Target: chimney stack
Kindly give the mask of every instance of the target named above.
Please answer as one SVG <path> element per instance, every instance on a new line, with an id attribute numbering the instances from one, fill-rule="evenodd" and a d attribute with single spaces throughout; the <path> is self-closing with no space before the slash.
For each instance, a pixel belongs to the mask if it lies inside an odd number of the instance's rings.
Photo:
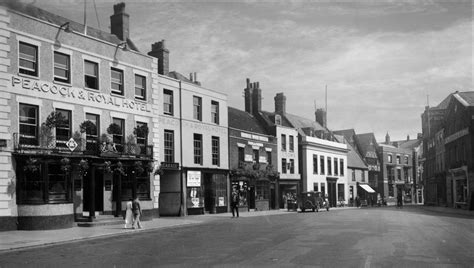
<path id="1" fill-rule="evenodd" d="M 277 93 L 275 97 L 274 96 L 275 109 L 275 113 L 281 115 L 281 116 L 285 116 L 286 112 L 286 96 L 284 96 L 284 93 Z"/>
<path id="2" fill-rule="evenodd" d="M 321 109 L 317 109 L 315 113 L 316 121 L 318 123 L 325 128 L 327 128 L 327 124 L 326 111 L 324 109 L 320 108 Z"/>
<path id="3" fill-rule="evenodd" d="M 411 140 L 410 139 L 410 136 L 408 134 L 407 136 L 407 141 Z"/>
<path id="4" fill-rule="evenodd" d="M 125 13 L 125 4 L 124 2 L 114 5 L 114 13 L 111 17 L 110 15 L 111 30 L 111 34 L 112 34 L 116 35 L 119 39 L 123 41 L 127 41 L 128 38 L 129 40 L 129 14 Z"/>
<path id="5" fill-rule="evenodd" d="M 247 78 L 246 81 L 246 88 L 244 89 L 245 107 L 245 111 L 251 114 L 255 114 L 261 111 L 261 90 L 259 87 L 259 82 L 255 82 L 251 83 L 249 78 Z"/>
<path id="6" fill-rule="evenodd" d="M 152 46 L 152 50 L 147 54 L 154 57 L 158 59 L 158 73 L 164 75 L 168 76 L 169 74 L 169 51 L 165 46 L 165 40 L 161 40 L 163 41 L 155 42 Z"/>

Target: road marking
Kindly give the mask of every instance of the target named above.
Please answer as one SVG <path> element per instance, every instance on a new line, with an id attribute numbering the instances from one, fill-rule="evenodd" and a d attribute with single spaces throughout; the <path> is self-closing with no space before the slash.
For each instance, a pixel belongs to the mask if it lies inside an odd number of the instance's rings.
<path id="1" fill-rule="evenodd" d="M 372 255 L 368 255 L 366 258 L 364 267 L 366 268 L 370 268 L 371 266 Z"/>

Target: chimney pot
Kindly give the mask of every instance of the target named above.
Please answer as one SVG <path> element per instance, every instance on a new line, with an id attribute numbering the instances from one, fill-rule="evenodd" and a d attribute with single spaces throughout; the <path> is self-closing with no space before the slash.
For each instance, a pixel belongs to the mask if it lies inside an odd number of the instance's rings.
<path id="1" fill-rule="evenodd" d="M 193 81 L 193 73 L 190 73 L 189 76 L 189 80 L 192 81 Z"/>
<path id="2" fill-rule="evenodd" d="M 194 72 L 194 82 L 198 82 L 197 77 L 197 72 Z"/>
<path id="3" fill-rule="evenodd" d="M 112 34 L 116 35 L 119 39 L 123 41 L 127 41 L 128 38 L 129 40 L 129 16 L 130 15 L 125 12 L 125 4 L 124 2 L 114 5 L 114 13 L 111 17 L 110 15 L 111 30 L 111 34 Z"/>
<path id="4" fill-rule="evenodd" d="M 152 46 L 152 50 L 147 54 L 154 57 L 158 59 L 158 73 L 164 75 L 169 75 L 169 51 L 165 46 L 165 40 L 161 40 L 161 41 L 153 43 Z"/>

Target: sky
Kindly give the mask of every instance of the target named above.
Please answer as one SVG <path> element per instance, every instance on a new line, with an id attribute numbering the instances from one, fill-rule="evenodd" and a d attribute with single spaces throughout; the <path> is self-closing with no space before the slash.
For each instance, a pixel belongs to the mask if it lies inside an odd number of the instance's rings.
<path id="1" fill-rule="evenodd" d="M 399 0 L 329 1 L 292 0 L 288 1 L 168 1 L 134 0 L 130 1 L 88 0 L 86 8 L 87 25 L 110 32 L 110 17 L 113 13 L 113 3 L 126 2 L 126 11 L 130 16 L 130 36 L 141 52 L 148 53 L 153 43 L 164 39 L 170 52 L 170 69 L 186 75 L 195 71 L 203 87 L 222 92 L 228 95 L 228 105 L 244 110 L 243 91 L 246 85 L 246 78 L 259 83 L 262 90 L 262 109 L 274 112 L 274 96 L 282 91 L 287 99 L 286 108 L 289 113 L 313 119 L 315 108 L 326 108 L 326 86 L 327 90 L 327 114 L 328 128 L 332 130 L 353 129 L 359 134 L 373 132 L 380 143 L 388 132 L 392 140 L 405 140 L 409 134 L 411 139 L 421 132 L 421 116 L 426 105 L 435 106 L 453 91 L 473 91 L 473 6 L 471 1 L 403 1 Z M 80 23 L 84 21 L 84 0 L 21 0 Z"/>

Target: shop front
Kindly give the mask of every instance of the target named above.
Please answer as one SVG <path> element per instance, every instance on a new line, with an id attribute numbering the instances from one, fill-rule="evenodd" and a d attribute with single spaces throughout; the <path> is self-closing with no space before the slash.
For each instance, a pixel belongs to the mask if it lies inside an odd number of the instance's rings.
<path id="1" fill-rule="evenodd" d="M 282 209 L 293 209 L 288 207 L 288 203 L 290 206 L 294 205 L 296 203 L 299 191 L 299 184 L 300 183 L 292 181 L 283 180 L 279 181 L 279 204 L 280 204 L 279 208 Z"/>
<path id="2" fill-rule="evenodd" d="M 193 169 L 187 169 L 185 173 L 186 179 L 186 206 L 188 215 L 192 215 L 208 213 L 212 214 L 219 213 L 223 213 L 228 211 L 229 201 L 229 190 L 228 177 L 226 171 L 222 170 L 204 169 L 197 170 Z"/>
<path id="3" fill-rule="evenodd" d="M 375 205 L 378 199 L 378 196 L 376 195 L 376 191 L 369 185 L 365 183 L 357 183 L 357 193 L 360 199 L 361 204 L 362 206 Z"/>
<path id="4" fill-rule="evenodd" d="M 470 209 L 470 203 L 469 196 L 470 192 L 469 189 L 470 185 L 468 169 L 467 166 L 463 166 L 455 169 L 450 169 L 449 172 L 450 175 L 448 181 L 450 185 L 450 189 L 449 193 L 451 198 L 450 199 L 452 203 L 451 206 L 455 208 Z"/>

